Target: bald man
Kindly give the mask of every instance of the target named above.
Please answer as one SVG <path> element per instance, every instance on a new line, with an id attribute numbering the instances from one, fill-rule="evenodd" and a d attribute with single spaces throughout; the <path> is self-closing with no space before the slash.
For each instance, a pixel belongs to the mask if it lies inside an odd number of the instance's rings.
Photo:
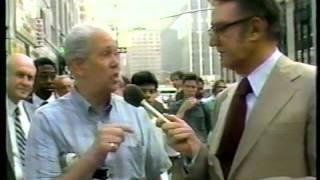
<path id="1" fill-rule="evenodd" d="M 55 93 L 57 97 L 60 97 L 68 93 L 72 89 L 73 85 L 73 80 L 67 75 L 59 75 L 61 76 L 57 76 L 54 82 L 55 86 Z"/>
<path id="2" fill-rule="evenodd" d="M 32 59 L 24 54 L 13 54 L 9 57 L 7 57 L 6 70 L 7 68 L 7 77 L 6 81 L 7 85 L 7 102 L 6 106 L 7 116 L 7 130 L 6 135 L 7 141 L 6 147 L 9 164 L 8 169 L 9 167 L 8 173 L 7 179 L 24 179 L 23 175 L 24 153 L 25 143 L 29 128 L 30 124 L 31 115 L 29 110 L 24 106 L 23 101 L 32 91 L 33 87 L 36 70 Z"/>

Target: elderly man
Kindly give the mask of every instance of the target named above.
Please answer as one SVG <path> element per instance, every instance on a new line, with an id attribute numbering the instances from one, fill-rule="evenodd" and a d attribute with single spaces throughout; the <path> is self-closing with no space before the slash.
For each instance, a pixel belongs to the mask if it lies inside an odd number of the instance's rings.
<path id="1" fill-rule="evenodd" d="M 9 169 L 7 175 L 7 180 L 15 179 L 20 180 L 24 179 L 23 172 L 25 149 L 26 138 L 29 130 L 30 122 L 31 111 L 25 108 L 22 100 L 26 98 L 31 92 L 33 88 L 34 81 L 36 70 L 32 59 L 24 54 L 13 54 L 7 58 L 7 81 L 6 79 L 7 87 L 7 102 L 6 106 L 7 114 L 7 130 L 6 134 L 7 142 L 6 146 L 8 161 L 9 161 L 8 166 Z"/>
<path id="2" fill-rule="evenodd" d="M 212 46 L 216 46 L 221 55 L 221 62 L 225 67 L 234 71 L 243 77 L 240 82 L 232 85 L 218 95 L 213 115 L 217 121 L 206 145 L 202 145 L 189 126 L 182 120 L 173 116 L 168 117 L 172 122 L 166 123 L 161 126 L 172 140 L 173 148 L 192 159 L 191 163 L 185 167 L 188 179 L 237 180 L 261 180 L 316 179 L 316 120 L 315 116 L 316 92 L 316 67 L 291 60 L 279 51 L 277 47 L 280 27 L 280 11 L 275 0 L 215 0 L 212 22 L 210 42 Z"/>
<path id="3" fill-rule="evenodd" d="M 56 97 L 60 97 L 66 94 L 71 91 L 71 90 L 73 86 L 73 80 L 67 75 L 59 75 L 61 76 L 57 76 L 54 82 L 55 86 L 55 93 Z"/>
<path id="4" fill-rule="evenodd" d="M 26 179 L 81 179 L 115 179 L 119 180 L 140 179 L 160 179 L 160 175 L 172 166 L 164 149 L 158 142 L 156 136 L 152 131 L 152 124 L 143 109 L 131 106 L 118 96 L 112 94 L 118 86 L 120 69 L 119 54 L 116 43 L 108 33 L 102 29 L 87 25 L 81 25 L 72 29 L 65 42 L 65 58 L 68 66 L 75 79 L 74 86 L 70 93 L 39 109 L 34 116 L 27 143 L 26 164 Z"/>

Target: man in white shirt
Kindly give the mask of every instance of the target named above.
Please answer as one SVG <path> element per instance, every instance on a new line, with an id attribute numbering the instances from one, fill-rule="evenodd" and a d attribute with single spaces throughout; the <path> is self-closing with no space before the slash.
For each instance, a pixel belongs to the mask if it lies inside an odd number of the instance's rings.
<path id="1" fill-rule="evenodd" d="M 34 63 L 36 67 L 37 71 L 36 78 L 35 76 L 34 90 L 32 95 L 30 99 L 26 100 L 30 103 L 36 108 L 38 108 L 43 105 L 47 103 L 51 102 L 56 99 L 54 92 L 55 90 L 54 80 L 56 79 L 57 71 L 57 69 L 54 62 L 48 58 L 44 57 L 42 57 L 35 60 Z"/>
<path id="2" fill-rule="evenodd" d="M 14 54 L 7 58 L 7 77 L 6 81 L 7 85 L 7 98 L 6 96 L 7 103 L 6 105 L 7 117 L 6 148 L 9 164 L 8 168 L 10 169 L 6 179 L 23 179 L 23 171 L 24 145 L 28 132 L 30 124 L 30 115 L 28 110 L 24 108 L 22 100 L 26 98 L 31 92 L 33 87 L 34 79 L 36 73 L 36 69 L 34 65 L 33 60 L 29 57 L 23 54 Z"/>

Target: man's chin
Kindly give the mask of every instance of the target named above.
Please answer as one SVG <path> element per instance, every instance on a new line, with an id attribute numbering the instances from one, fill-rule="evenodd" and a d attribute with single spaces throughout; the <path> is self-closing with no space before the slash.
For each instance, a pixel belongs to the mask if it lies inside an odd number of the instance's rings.
<path id="1" fill-rule="evenodd" d="M 18 97 L 17 98 L 20 100 L 24 100 L 28 98 L 29 94 L 20 94 L 16 96 Z"/>

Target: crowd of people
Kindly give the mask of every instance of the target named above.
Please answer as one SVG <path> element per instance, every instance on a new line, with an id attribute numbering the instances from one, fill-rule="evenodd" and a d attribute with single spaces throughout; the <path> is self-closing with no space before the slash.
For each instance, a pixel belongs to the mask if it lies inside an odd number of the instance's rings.
<path id="1" fill-rule="evenodd" d="M 117 44 L 110 34 L 101 28 L 89 25 L 80 25 L 73 28 L 66 38 L 64 58 L 72 76 L 58 75 L 56 65 L 50 58 L 42 57 L 34 60 L 25 54 L 17 53 L 7 56 L 7 129 L 6 133 L 7 173 L 6 179 L 28 180 L 61 179 L 59 180 L 105 179 L 124 180 L 135 179 L 162 180 L 166 179 L 177 180 L 184 179 L 237 180 L 266 179 L 270 180 L 305 179 L 315 179 L 316 160 L 315 147 L 316 132 L 315 121 L 315 74 L 316 67 L 293 61 L 280 52 L 277 47 L 277 36 L 279 32 L 279 10 L 274 0 L 214 0 L 215 9 L 210 30 L 210 46 L 216 46 L 221 55 L 223 65 L 241 76 L 241 81 L 227 87 L 223 80 L 217 80 L 213 83 L 211 97 L 203 97 L 204 82 L 196 73 L 175 71 L 169 77 L 177 92 L 173 101 L 165 104 L 157 99 L 159 82 L 151 71 L 139 71 L 128 78 L 120 74 L 120 59 Z M 130 105 L 123 97 L 123 91 L 129 83 L 139 87 L 148 103 L 166 117 L 168 121 L 162 121 L 144 108 Z"/>

